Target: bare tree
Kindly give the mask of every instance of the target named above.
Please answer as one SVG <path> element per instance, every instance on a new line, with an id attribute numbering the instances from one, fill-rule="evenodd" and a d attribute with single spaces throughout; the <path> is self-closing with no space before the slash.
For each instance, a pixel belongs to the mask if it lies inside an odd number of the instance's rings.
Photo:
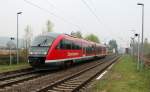
<path id="1" fill-rule="evenodd" d="M 25 29 L 25 37 L 24 38 L 25 42 L 26 56 L 27 58 L 28 56 L 28 52 L 29 48 L 31 45 L 31 41 L 33 34 L 31 28 L 31 26 L 27 25 Z"/>
<path id="2" fill-rule="evenodd" d="M 46 29 L 44 26 L 42 29 L 42 34 L 49 32 L 52 32 L 53 31 L 53 27 L 54 25 L 49 19 L 46 23 Z"/>
<path id="3" fill-rule="evenodd" d="M 49 20 L 48 20 L 46 24 L 47 26 L 47 32 L 49 32 L 53 31 L 53 26 L 54 26 L 52 22 Z"/>

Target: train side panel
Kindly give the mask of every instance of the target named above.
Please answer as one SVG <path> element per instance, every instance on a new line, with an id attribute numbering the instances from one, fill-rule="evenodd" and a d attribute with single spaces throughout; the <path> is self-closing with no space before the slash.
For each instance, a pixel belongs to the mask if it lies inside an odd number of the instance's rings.
<path id="1" fill-rule="evenodd" d="M 70 60 L 74 59 L 78 59 L 81 58 L 83 53 L 82 54 L 81 42 L 80 40 L 76 41 L 77 39 L 75 40 L 74 38 L 66 36 L 63 35 L 63 36 L 58 37 L 58 40 L 57 38 L 53 45 L 48 52 L 46 59 L 45 63 L 46 62 L 57 62 Z M 74 43 L 78 43 L 78 47 L 77 45 L 73 47 L 72 44 L 76 44 Z M 79 46 L 80 44 L 80 48 Z"/>

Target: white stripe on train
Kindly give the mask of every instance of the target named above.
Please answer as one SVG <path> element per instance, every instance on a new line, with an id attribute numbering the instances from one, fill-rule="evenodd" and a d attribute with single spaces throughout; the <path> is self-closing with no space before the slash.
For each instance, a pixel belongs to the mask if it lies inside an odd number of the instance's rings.
<path id="1" fill-rule="evenodd" d="M 66 61 L 70 60 L 74 60 L 85 59 L 89 59 L 95 57 L 95 55 L 91 56 L 87 56 L 74 58 L 64 59 L 51 60 L 45 60 L 45 63 L 56 62 Z M 106 56 L 104 55 L 98 56 L 97 54 L 98 57 Z"/>

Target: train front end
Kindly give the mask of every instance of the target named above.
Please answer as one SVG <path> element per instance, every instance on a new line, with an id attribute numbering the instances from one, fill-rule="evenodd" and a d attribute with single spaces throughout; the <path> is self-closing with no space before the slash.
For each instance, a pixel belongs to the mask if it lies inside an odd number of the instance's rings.
<path id="1" fill-rule="evenodd" d="M 40 35 L 36 37 L 35 38 L 33 41 L 29 50 L 29 54 L 28 61 L 31 66 L 36 67 L 43 67 L 44 65 L 44 68 L 46 64 L 45 63 L 46 57 L 50 48 L 51 48 L 53 42 L 57 37 L 57 35 L 52 33 L 51 33 L 44 35 Z"/>

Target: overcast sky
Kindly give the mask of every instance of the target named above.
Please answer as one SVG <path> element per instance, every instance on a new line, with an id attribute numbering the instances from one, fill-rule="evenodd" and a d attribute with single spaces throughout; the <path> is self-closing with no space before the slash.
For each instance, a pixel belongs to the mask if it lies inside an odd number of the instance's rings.
<path id="1" fill-rule="evenodd" d="M 45 11 L 40 9 L 27 3 L 23 0 L 0 0 L 1 1 L 0 6 L 0 36 L 11 36 L 15 37 L 16 35 L 16 13 L 20 11 L 24 12 L 19 17 L 19 36 L 21 39 L 24 35 L 24 30 L 26 26 L 26 25 L 30 25 L 32 29 L 33 33 L 33 36 L 40 34 L 45 27 L 46 23 L 47 20 L 51 20 L 53 22 L 54 26 L 54 31 L 60 33 L 69 33 L 72 31 L 80 31 L 85 35 L 92 33 L 98 36 L 102 43 L 103 42 L 107 42 L 111 39 L 116 39 L 119 45 L 125 47 L 129 45 L 130 38 L 133 34 L 134 33 L 130 30 L 136 30 L 137 33 L 141 33 L 141 6 L 137 6 L 137 2 L 141 2 L 145 4 L 145 30 L 144 37 L 146 37 L 150 40 L 150 35 L 149 31 L 150 27 L 150 0 L 85 0 L 94 13 L 98 16 L 99 20 L 95 17 L 87 7 L 82 1 L 83 0 L 28 0 L 31 2 L 48 11 Z"/>

